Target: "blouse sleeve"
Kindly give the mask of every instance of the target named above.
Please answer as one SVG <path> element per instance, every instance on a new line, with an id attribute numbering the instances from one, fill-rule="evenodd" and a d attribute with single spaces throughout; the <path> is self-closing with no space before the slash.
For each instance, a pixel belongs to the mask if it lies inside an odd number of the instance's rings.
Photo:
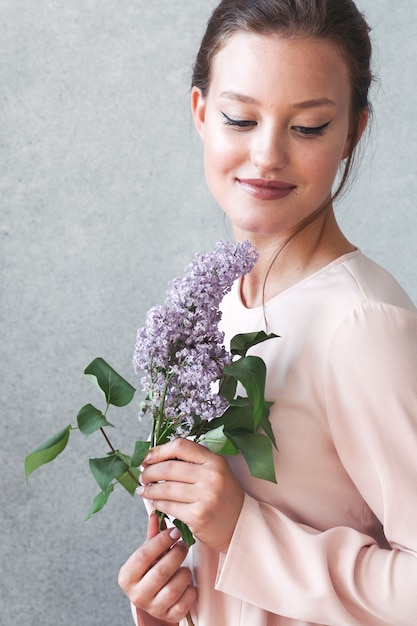
<path id="1" fill-rule="evenodd" d="M 337 527 L 321 532 L 293 521 L 271 506 L 247 496 L 228 551 L 221 559 L 216 588 L 273 613 L 295 619 L 324 624 L 342 624 L 346 626 L 414 626 L 417 622 L 417 316 L 412 312 L 389 305 L 372 303 L 353 310 L 334 333 L 325 357 L 323 367 L 324 394 L 329 427 L 340 459 L 365 501 L 382 523 L 389 548 L 379 546 L 374 538 L 347 527 Z"/>

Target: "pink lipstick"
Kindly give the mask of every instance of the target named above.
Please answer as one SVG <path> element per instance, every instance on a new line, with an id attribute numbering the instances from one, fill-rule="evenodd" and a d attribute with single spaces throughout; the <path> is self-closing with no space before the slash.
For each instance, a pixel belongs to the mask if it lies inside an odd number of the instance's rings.
<path id="1" fill-rule="evenodd" d="M 238 182 L 243 190 L 247 193 L 258 199 L 265 200 L 275 200 L 284 198 L 292 192 L 297 186 L 280 181 L 261 179 L 237 179 Z"/>

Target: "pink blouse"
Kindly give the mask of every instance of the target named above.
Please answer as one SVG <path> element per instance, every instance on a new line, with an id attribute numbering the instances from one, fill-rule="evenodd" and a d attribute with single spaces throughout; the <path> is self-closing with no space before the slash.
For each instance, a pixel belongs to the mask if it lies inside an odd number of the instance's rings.
<path id="1" fill-rule="evenodd" d="M 242 457 L 231 458 L 230 463 L 247 495 L 227 553 L 219 555 L 198 542 L 188 554 L 198 591 L 198 601 L 193 618 L 196 626 L 306 626 L 315 624 L 337 626 L 417 626 L 417 311 L 405 292 L 387 272 L 357 251 L 341 257 L 268 302 L 264 308 L 246 309 L 240 301 L 237 284 L 224 301 L 222 327 L 226 334 L 226 347 L 233 334 L 264 329 L 281 336 L 252 348 L 267 364 L 266 398 L 274 402 L 270 416 L 279 450 L 274 456 L 278 485 L 252 478 Z M 148 626 L 158 624 L 143 613 L 138 623 Z"/>

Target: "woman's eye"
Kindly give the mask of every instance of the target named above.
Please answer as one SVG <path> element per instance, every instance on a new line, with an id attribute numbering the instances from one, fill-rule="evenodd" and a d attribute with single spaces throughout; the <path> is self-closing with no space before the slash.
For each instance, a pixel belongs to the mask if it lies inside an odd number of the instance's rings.
<path id="1" fill-rule="evenodd" d="M 235 127 L 240 128 L 247 128 L 251 127 L 256 126 L 256 122 L 250 120 L 234 119 L 230 117 L 223 112 L 222 113 L 223 117 L 225 118 L 225 122 L 224 122 L 226 125 Z"/>
<path id="2" fill-rule="evenodd" d="M 324 135 L 325 131 L 325 129 L 329 126 L 330 122 L 330 121 L 318 127 L 293 126 L 292 129 L 295 131 L 301 134 L 301 135 L 310 136 L 320 136 Z"/>

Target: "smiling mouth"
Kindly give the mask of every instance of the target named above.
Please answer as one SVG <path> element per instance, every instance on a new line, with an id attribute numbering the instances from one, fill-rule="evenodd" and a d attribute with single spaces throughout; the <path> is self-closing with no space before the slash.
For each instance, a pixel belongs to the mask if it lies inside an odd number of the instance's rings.
<path id="1" fill-rule="evenodd" d="M 268 200 L 274 200 L 283 198 L 289 195 L 297 186 L 280 181 L 278 181 L 259 179 L 236 179 L 239 184 L 244 191 L 257 199 Z"/>

